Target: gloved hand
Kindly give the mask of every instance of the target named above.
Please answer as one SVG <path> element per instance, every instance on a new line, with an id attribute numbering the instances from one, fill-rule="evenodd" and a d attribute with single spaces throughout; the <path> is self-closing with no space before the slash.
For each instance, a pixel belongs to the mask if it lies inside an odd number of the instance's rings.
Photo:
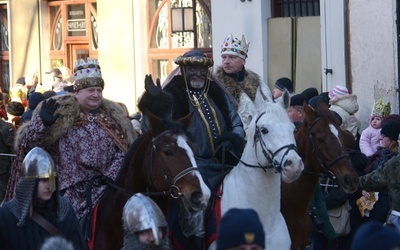
<path id="1" fill-rule="evenodd" d="M 55 99 L 49 98 L 51 99 L 44 100 L 40 111 L 39 114 L 41 118 L 43 123 L 46 127 L 49 126 L 53 125 L 59 116 L 61 114 L 54 114 L 57 109 L 59 106 Z"/>
<path id="2" fill-rule="evenodd" d="M 160 83 L 160 79 L 158 78 L 156 79 L 156 83 L 157 85 L 154 84 L 153 80 L 151 75 L 146 75 L 145 78 L 145 88 L 146 90 L 151 96 L 156 97 L 160 95 L 161 95 L 162 91 L 161 85 Z"/>

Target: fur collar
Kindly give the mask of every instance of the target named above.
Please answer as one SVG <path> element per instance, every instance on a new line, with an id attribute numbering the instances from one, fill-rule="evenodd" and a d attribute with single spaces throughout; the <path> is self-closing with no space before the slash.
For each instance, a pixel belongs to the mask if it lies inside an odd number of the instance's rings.
<path id="1" fill-rule="evenodd" d="M 246 70 L 245 72 L 245 76 L 244 81 L 240 82 L 236 82 L 233 78 L 227 75 L 223 70 L 222 66 L 219 66 L 216 70 L 215 75 L 218 80 L 224 85 L 237 101 L 238 103 L 239 101 L 241 92 L 244 91 L 250 98 L 253 102 L 255 99 L 256 93 L 258 88 L 260 84 L 260 78 L 257 74 L 250 70 Z"/>
<path id="2" fill-rule="evenodd" d="M 42 141 L 44 147 L 48 147 L 60 139 L 73 125 L 75 121 L 79 116 L 80 112 L 80 108 L 73 94 L 67 94 L 63 95 L 51 97 L 57 100 L 57 102 L 60 106 L 57 110 L 60 116 L 54 124 L 48 128 Z M 118 104 L 112 101 L 104 99 L 99 109 L 102 109 L 112 117 L 121 127 L 125 135 L 129 147 L 137 136 L 129 119 L 124 114 Z M 17 131 L 14 146 L 15 150 L 18 149 L 27 130 L 26 128 L 29 126 L 29 122 L 25 122 Z M 41 102 L 33 112 L 32 119 L 39 113 L 43 102 Z"/>

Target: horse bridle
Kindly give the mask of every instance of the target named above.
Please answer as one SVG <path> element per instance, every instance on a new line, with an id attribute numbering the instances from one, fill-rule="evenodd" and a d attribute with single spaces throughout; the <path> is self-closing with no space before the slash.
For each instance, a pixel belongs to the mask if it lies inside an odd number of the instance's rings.
<path id="1" fill-rule="evenodd" d="M 319 161 L 324 173 L 331 179 L 335 179 L 336 178 L 334 174 L 328 169 L 335 164 L 340 160 L 344 158 L 349 157 L 349 154 L 345 153 L 336 157 L 327 164 L 326 165 L 326 160 L 323 156 L 321 152 L 314 142 L 314 138 L 311 132 L 311 130 L 317 122 L 321 120 L 321 118 L 319 117 L 313 121 L 308 127 L 308 131 L 312 148 L 313 151 L 316 152 L 317 157 Z"/>
<path id="2" fill-rule="evenodd" d="M 184 195 L 182 193 L 179 188 L 176 184 L 178 181 L 190 173 L 195 172 L 193 171 L 198 171 L 200 170 L 196 167 L 192 167 L 185 169 L 180 172 L 172 179 L 168 176 L 166 167 L 165 166 L 156 151 L 157 147 L 155 144 L 156 141 L 162 137 L 167 135 L 173 133 L 170 129 L 159 134 L 155 137 L 154 136 L 152 140 L 151 161 L 151 173 L 153 169 L 153 156 L 157 156 L 156 157 L 160 164 L 160 168 L 162 172 L 165 181 L 168 182 L 169 186 L 169 191 L 151 192 L 143 193 L 149 196 L 156 195 L 170 195 L 172 198 L 177 199 Z M 177 195 L 174 195 L 174 192 L 171 192 L 175 189 L 177 191 Z M 151 182 L 154 184 L 152 176 L 151 178 Z"/>
<path id="3" fill-rule="evenodd" d="M 240 160 L 241 163 L 248 167 L 261 168 L 264 170 L 273 168 L 276 172 L 280 172 L 282 171 L 282 167 L 283 161 L 285 157 L 289 152 L 291 150 L 295 150 L 297 154 L 297 149 L 296 145 L 292 144 L 286 145 L 281 147 L 274 152 L 270 151 L 266 146 L 265 142 L 262 140 L 260 128 L 257 125 L 257 123 L 261 117 L 266 113 L 264 112 L 258 116 L 255 123 L 256 125 L 256 130 L 254 136 L 254 147 L 257 148 L 257 143 L 258 141 L 260 145 L 264 156 L 268 161 L 270 165 L 264 166 L 263 166 L 259 163 L 256 165 L 249 164 Z M 276 156 L 280 151 L 285 150 L 286 148 L 286 150 L 279 163 L 275 159 Z M 257 150 L 256 153 L 257 155 Z"/>

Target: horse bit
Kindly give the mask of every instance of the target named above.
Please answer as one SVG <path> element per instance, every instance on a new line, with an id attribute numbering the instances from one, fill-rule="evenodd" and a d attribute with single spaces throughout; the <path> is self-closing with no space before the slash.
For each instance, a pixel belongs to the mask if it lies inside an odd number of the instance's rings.
<path id="1" fill-rule="evenodd" d="M 253 165 L 246 163 L 241 160 L 239 161 L 243 164 L 248 167 L 261 168 L 265 171 L 267 169 L 274 168 L 276 172 L 281 172 L 282 170 L 282 164 L 285 157 L 289 152 L 291 150 L 295 150 L 297 153 L 297 149 L 296 145 L 292 144 L 287 145 L 283 146 L 278 149 L 273 153 L 266 146 L 265 142 L 262 140 L 260 128 L 257 125 L 257 123 L 261 117 L 266 113 L 264 112 L 260 114 L 255 123 L 256 125 L 256 130 L 254 136 L 254 146 L 257 147 L 257 142 L 260 142 L 261 149 L 263 154 L 270 164 L 266 166 L 262 166 L 259 162 L 258 165 Z M 281 159 L 280 163 L 275 160 L 276 155 L 281 151 L 287 149 Z"/>

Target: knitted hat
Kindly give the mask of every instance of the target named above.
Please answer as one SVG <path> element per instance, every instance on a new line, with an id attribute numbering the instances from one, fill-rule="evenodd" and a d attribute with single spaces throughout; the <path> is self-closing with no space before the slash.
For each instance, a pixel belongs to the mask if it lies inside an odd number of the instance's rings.
<path id="1" fill-rule="evenodd" d="M 225 39 L 221 47 L 221 55 L 228 54 L 237 56 L 243 59 L 247 58 L 248 49 L 250 44 L 246 39 L 244 35 L 242 35 L 242 39 L 240 40 L 237 38 L 233 38 L 232 34 L 229 34 Z"/>
<path id="2" fill-rule="evenodd" d="M 400 123 L 395 121 L 390 121 L 386 123 L 385 123 L 383 127 L 381 129 L 381 135 L 383 135 L 390 138 L 395 141 L 397 142 L 400 131 Z"/>
<path id="3" fill-rule="evenodd" d="M 252 209 L 244 209 L 232 208 L 225 213 L 221 219 L 220 226 L 217 238 L 217 250 L 223 250 L 239 246 L 245 244 L 256 244 L 261 246 L 265 249 L 265 235 L 263 227 L 261 223 L 258 215 L 256 211 Z"/>
<path id="4" fill-rule="evenodd" d="M 377 250 L 375 249 L 384 250 L 388 250 L 393 249 L 396 247 L 400 247 L 400 236 L 393 228 L 383 226 L 382 224 L 376 221 L 369 221 L 371 222 L 366 222 L 361 225 L 355 233 L 351 245 L 351 250 Z"/>
<path id="5" fill-rule="evenodd" d="M 284 78 L 279 78 L 275 83 L 275 87 L 282 91 L 283 91 L 285 87 L 290 93 L 293 93 L 293 84 L 291 80 L 289 78 L 283 77 Z"/>
<path id="6" fill-rule="evenodd" d="M 182 66 L 200 66 L 209 67 L 213 66 L 213 59 L 208 57 L 207 56 L 206 54 L 198 50 L 191 50 L 193 51 L 186 52 L 184 55 L 180 56 L 174 60 L 175 64 Z"/>
<path id="7" fill-rule="evenodd" d="M 328 102 L 328 104 L 330 100 L 329 96 L 329 92 L 323 92 L 319 94 L 319 95 L 324 97 Z"/>
<path id="8" fill-rule="evenodd" d="M 39 103 L 45 99 L 44 95 L 42 93 L 38 92 L 34 92 L 29 95 L 28 104 L 30 110 L 34 110 Z"/>
<path id="9" fill-rule="evenodd" d="M 329 91 L 329 98 L 332 99 L 336 99 L 342 96 L 350 94 L 349 93 L 349 92 L 347 88 L 346 87 L 337 85 L 338 86 L 336 86 Z"/>
<path id="10" fill-rule="evenodd" d="M 308 98 L 303 94 L 296 94 L 290 97 L 290 106 L 303 106 L 304 101 L 305 102 L 308 103 Z"/>
<path id="11" fill-rule="evenodd" d="M 380 116 L 384 118 L 390 115 L 391 111 L 391 104 L 392 103 L 388 102 L 385 104 L 382 99 L 379 99 L 376 103 L 375 101 L 372 111 L 371 116 Z"/>
<path id="12" fill-rule="evenodd" d="M 400 115 L 398 114 L 390 114 L 390 115 L 384 118 L 381 122 L 381 127 L 385 126 L 386 123 L 390 121 L 396 121 L 400 123 Z"/>
<path id="13" fill-rule="evenodd" d="M 19 102 L 15 101 L 10 101 L 12 102 L 8 103 L 6 109 L 7 113 L 8 113 L 15 116 L 20 116 L 24 113 L 25 109 L 23 105 Z"/>
<path id="14" fill-rule="evenodd" d="M 317 89 L 312 87 L 313 88 L 308 88 L 303 91 L 302 94 L 304 94 L 308 99 L 309 100 L 313 97 L 318 95 L 318 91 Z"/>
<path id="15" fill-rule="evenodd" d="M 76 92 L 82 89 L 90 87 L 100 87 L 104 90 L 104 80 L 103 80 L 101 72 L 99 63 L 97 59 L 93 59 L 87 58 L 87 62 L 82 59 L 78 62 L 75 63 L 74 74 L 75 83 L 74 86 L 74 91 Z"/>

